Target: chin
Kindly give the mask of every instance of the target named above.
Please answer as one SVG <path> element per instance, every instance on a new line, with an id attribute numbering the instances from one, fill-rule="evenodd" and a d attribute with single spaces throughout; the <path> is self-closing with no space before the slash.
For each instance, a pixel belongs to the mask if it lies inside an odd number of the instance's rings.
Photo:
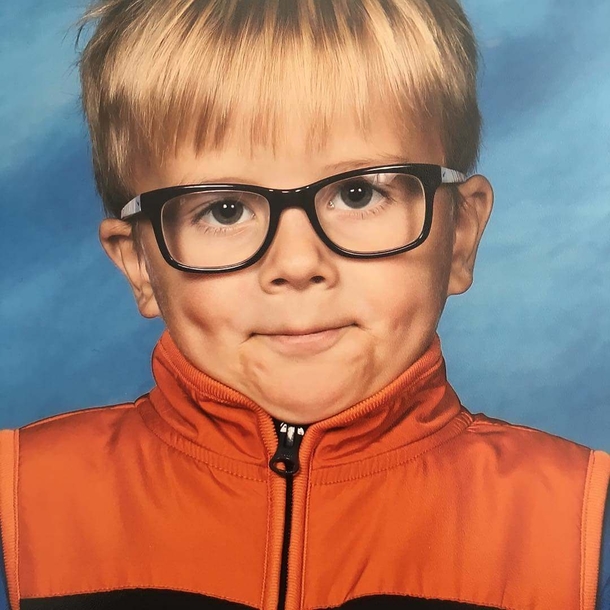
<path id="1" fill-rule="evenodd" d="M 355 404 L 358 400 L 350 401 L 346 394 L 346 387 L 318 387 L 309 380 L 304 379 L 299 383 L 276 383 L 264 393 L 266 400 L 259 402 L 260 406 L 273 417 L 289 423 L 300 424 L 309 424 L 331 417 Z M 349 389 L 353 391 L 353 386 Z"/>

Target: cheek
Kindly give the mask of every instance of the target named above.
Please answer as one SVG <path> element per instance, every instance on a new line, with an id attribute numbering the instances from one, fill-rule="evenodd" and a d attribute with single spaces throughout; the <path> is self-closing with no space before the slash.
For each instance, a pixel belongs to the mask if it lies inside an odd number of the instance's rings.
<path id="1" fill-rule="evenodd" d="M 354 291 L 362 304 L 363 315 L 370 320 L 374 320 L 379 324 L 385 323 L 394 328 L 422 317 L 435 319 L 442 308 L 448 277 L 448 266 L 440 261 L 432 263 L 426 252 L 414 250 L 398 257 L 377 261 L 361 272 L 354 286 Z"/>
<path id="2" fill-rule="evenodd" d="M 228 344 L 233 342 L 237 334 L 239 340 L 243 340 L 242 335 L 248 332 L 253 314 L 253 306 L 256 302 L 251 287 L 253 282 L 246 274 L 246 269 L 242 274 L 212 275 L 208 276 L 182 273 L 171 269 L 164 274 L 161 288 L 166 306 L 163 312 L 167 326 L 177 328 L 186 336 L 197 336 L 201 339 L 212 340 L 222 340 Z"/>

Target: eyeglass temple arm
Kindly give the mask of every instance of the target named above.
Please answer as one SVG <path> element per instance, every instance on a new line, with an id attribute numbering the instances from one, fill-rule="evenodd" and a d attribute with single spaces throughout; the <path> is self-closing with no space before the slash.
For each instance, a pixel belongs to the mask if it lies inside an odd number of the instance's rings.
<path id="1" fill-rule="evenodd" d="M 461 183 L 465 182 L 468 178 L 466 175 L 456 170 L 449 169 L 441 166 L 441 178 L 443 184 L 450 184 Z"/>
<path id="2" fill-rule="evenodd" d="M 120 218 L 124 219 L 133 215 L 141 211 L 140 196 L 138 195 L 127 203 L 120 211 Z"/>

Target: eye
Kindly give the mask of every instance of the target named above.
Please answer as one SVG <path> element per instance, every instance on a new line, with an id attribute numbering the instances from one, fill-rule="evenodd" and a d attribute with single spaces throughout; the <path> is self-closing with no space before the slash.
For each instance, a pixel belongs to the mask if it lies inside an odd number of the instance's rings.
<path id="1" fill-rule="evenodd" d="M 354 209 L 362 209 L 373 201 L 375 194 L 379 194 L 377 190 L 366 180 L 360 179 L 341 185 L 338 193 L 339 199 L 338 203 L 343 203 L 348 207 Z M 331 203 L 336 206 L 337 204 L 334 197 Z"/>
<path id="2" fill-rule="evenodd" d="M 238 224 L 252 219 L 254 215 L 252 211 L 242 203 L 236 200 L 228 199 L 222 200 L 207 204 L 195 212 L 191 219 L 192 224 L 196 224 L 202 221 L 209 225 L 216 225 L 229 226 Z"/>

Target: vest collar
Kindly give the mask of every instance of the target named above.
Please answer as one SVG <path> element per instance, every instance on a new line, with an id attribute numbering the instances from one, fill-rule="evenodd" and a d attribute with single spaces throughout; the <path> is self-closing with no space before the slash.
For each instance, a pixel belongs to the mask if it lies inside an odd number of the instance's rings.
<path id="1" fill-rule="evenodd" d="M 448 427 L 461 429 L 469 423 L 469 416 L 447 381 L 439 339 L 436 335 L 428 350 L 398 378 L 375 394 L 332 417 L 309 425 L 302 448 L 309 453 L 315 451 L 315 465 L 325 467 L 346 464 L 382 455 L 426 439 L 426 446 L 435 434 L 446 437 Z M 180 352 L 166 330 L 153 351 L 152 367 L 156 385 L 150 394 L 150 401 L 162 421 L 172 429 L 172 436 L 180 440 L 232 460 L 261 464 L 266 463 L 275 450 L 277 442 L 273 420 L 263 409 L 246 396 L 210 377 L 193 366 Z"/>

